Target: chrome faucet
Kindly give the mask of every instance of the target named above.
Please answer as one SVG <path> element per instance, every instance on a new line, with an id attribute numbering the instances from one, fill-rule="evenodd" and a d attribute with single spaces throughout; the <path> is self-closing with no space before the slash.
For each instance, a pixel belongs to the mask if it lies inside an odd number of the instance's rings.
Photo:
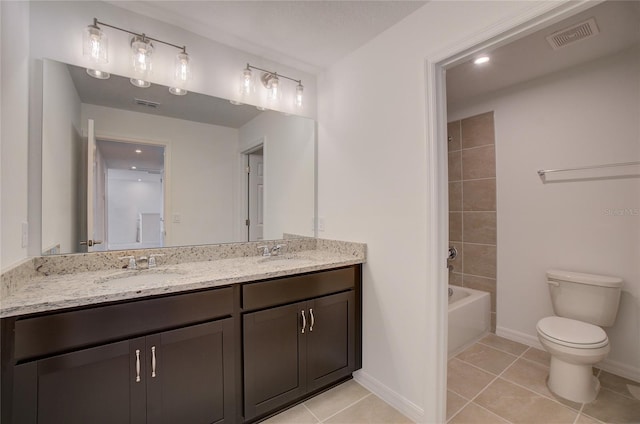
<path id="1" fill-rule="evenodd" d="M 277 244 L 273 246 L 271 250 L 271 255 L 274 256 L 278 256 L 281 252 L 282 248 L 286 246 L 281 244 Z"/>
<path id="2" fill-rule="evenodd" d="M 272 255 L 271 254 L 268 245 L 264 245 L 262 246 L 258 246 L 257 248 L 260 253 L 261 251 L 261 255 L 264 257 L 268 257 Z"/>

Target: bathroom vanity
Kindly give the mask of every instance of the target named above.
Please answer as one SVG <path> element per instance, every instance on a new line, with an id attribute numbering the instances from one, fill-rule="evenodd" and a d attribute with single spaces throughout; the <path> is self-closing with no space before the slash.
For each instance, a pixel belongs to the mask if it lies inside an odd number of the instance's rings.
<path id="1" fill-rule="evenodd" d="M 122 288 L 129 298 L 118 300 L 117 278 L 99 280 L 100 271 L 81 273 L 94 284 L 109 285 L 112 294 L 92 299 L 92 303 L 68 308 L 48 307 L 46 301 L 23 306 L 25 314 L 10 308 L 11 294 L 2 319 L 2 423 L 31 423 L 238 423 L 258 421 L 350 377 L 352 372 L 361 367 L 361 268 L 364 257 L 308 250 L 302 259 L 265 260 L 254 257 L 172 265 L 167 268 L 172 274 L 191 268 L 198 277 L 186 272 L 157 284 L 147 280 L 139 287 Z M 59 275 L 47 284 L 55 285 Z M 155 274 L 163 281 L 161 269 Z M 68 278 L 79 280 L 78 274 Z"/>

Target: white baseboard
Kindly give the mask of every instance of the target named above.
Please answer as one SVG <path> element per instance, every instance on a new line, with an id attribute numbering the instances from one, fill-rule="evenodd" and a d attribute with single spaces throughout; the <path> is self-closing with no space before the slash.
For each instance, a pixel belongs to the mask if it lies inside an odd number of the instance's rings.
<path id="1" fill-rule="evenodd" d="M 414 422 L 419 423 L 424 421 L 424 409 L 403 397 L 373 377 L 360 369 L 353 374 L 354 379 L 361 385 L 405 415 Z"/>
<path id="2" fill-rule="evenodd" d="M 606 358 L 605 360 L 597 364 L 597 367 L 611 373 L 640 383 L 640 368 L 635 367 L 612 360 Z M 503 327 L 496 327 L 496 335 L 540 349 L 544 350 L 537 337 L 510 329 Z"/>

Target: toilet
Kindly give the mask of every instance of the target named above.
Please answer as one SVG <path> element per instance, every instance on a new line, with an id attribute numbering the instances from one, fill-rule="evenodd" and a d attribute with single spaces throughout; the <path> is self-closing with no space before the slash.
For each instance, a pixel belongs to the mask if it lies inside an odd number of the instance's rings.
<path id="1" fill-rule="evenodd" d="M 605 358 L 610 350 L 608 336 L 602 328 L 612 326 L 617 314 L 623 280 L 615 277 L 559 270 L 548 270 L 545 277 L 549 288 L 555 316 L 542 318 L 536 325 L 538 338 L 543 347 L 551 356 L 550 370 L 547 385 L 551 392 L 570 401 L 585 403 L 595 400 L 600 388 L 600 383 L 593 374 L 592 366 Z"/>

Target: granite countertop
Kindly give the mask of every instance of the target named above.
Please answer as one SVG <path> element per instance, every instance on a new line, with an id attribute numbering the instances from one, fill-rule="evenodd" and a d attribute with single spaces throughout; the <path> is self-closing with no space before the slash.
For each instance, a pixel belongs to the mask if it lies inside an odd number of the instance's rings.
<path id="1" fill-rule="evenodd" d="M 91 271 L 33 276 L 27 278 L 2 298 L 0 306 L 0 318 L 69 308 L 145 297 L 215 287 L 340 267 L 361 263 L 365 261 L 364 255 L 349 253 L 339 249 L 312 249 L 303 250 L 272 257 L 252 256 L 223 258 L 206 261 L 197 261 L 160 265 L 153 269 L 133 270 L 114 268 Z"/>

